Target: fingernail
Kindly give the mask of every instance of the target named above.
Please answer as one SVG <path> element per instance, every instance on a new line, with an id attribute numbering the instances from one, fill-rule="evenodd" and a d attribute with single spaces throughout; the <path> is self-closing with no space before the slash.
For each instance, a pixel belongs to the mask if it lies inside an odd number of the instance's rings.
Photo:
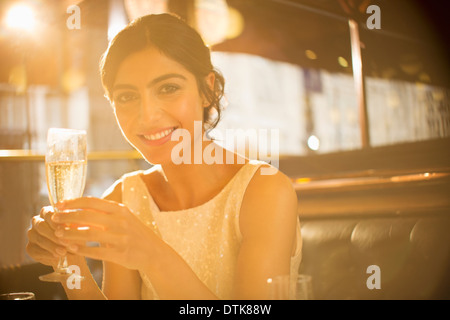
<path id="1" fill-rule="evenodd" d="M 64 206 L 64 201 L 61 201 L 56 203 L 56 207 L 58 207 L 59 208 Z"/>
<path id="2" fill-rule="evenodd" d="M 54 215 L 53 213 L 52 220 L 55 222 L 59 222 L 60 221 L 60 217 L 56 212 Z"/>
<path id="3" fill-rule="evenodd" d="M 72 244 L 68 246 L 68 249 L 72 251 L 77 251 L 78 250 L 78 246 L 73 244 Z"/>
<path id="4" fill-rule="evenodd" d="M 56 248 L 55 250 L 58 255 L 63 256 L 67 253 L 65 249 L 61 248 Z"/>
<path id="5" fill-rule="evenodd" d="M 64 231 L 62 229 L 58 228 L 55 232 L 55 236 L 58 237 L 62 237 L 64 233 Z"/>

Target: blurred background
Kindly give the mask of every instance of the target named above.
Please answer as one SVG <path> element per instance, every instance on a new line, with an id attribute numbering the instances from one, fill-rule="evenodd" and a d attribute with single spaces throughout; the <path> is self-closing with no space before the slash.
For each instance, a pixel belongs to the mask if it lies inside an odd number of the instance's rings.
<path id="1" fill-rule="evenodd" d="M 0 268 L 9 270 L 34 263 L 25 253 L 26 233 L 31 219 L 48 200 L 43 159 L 47 129 L 51 127 L 67 127 L 87 130 L 89 154 L 88 177 L 85 195 L 98 196 L 123 173 L 149 167 L 122 137 L 101 86 L 98 68 L 99 58 L 114 35 L 133 18 L 150 13 L 174 12 L 197 28 L 212 51 L 213 64 L 225 75 L 226 108 L 217 130 L 238 129 L 248 130 L 274 129 L 279 131 L 279 149 L 272 151 L 280 158 L 279 168 L 291 177 L 299 196 L 299 217 L 306 220 L 311 219 L 353 215 L 393 215 L 429 212 L 449 214 L 450 138 L 449 24 L 445 1 L 404 0 L 60 0 L 0 0 Z M 248 154 L 259 149 L 256 141 L 237 151 Z"/>

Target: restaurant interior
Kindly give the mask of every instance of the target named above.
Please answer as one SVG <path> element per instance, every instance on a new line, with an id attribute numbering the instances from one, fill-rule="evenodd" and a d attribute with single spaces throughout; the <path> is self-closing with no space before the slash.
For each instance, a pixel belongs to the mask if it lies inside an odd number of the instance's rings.
<path id="1" fill-rule="evenodd" d="M 239 131 L 275 134 L 278 139 L 267 153 L 258 152 L 266 139 L 251 140 L 243 145 L 232 142 L 226 146 L 250 157 L 271 161 L 290 178 L 297 194 L 303 244 L 302 261 L 298 273 L 312 276 L 313 298 L 319 300 L 450 300 L 450 28 L 444 1 L 406 0 L 55 0 L 1 0 L 0 5 L 0 294 L 15 292 L 33 292 L 37 300 L 65 300 L 66 296 L 61 285 L 38 280 L 51 269 L 34 261 L 26 252 L 27 234 L 32 216 L 49 203 L 45 172 L 46 133 L 51 126 L 81 129 L 88 131 L 88 171 L 84 195 L 99 197 L 117 179 L 126 172 L 149 168 L 149 164 L 123 138 L 101 84 L 99 72 L 99 59 L 116 33 L 133 19 L 145 14 L 174 12 L 197 29 L 210 49 L 213 63 L 225 78 L 226 107 L 216 132 Z M 102 262 L 92 260 L 89 267 L 100 284 L 102 277 Z M 371 287 L 371 266 L 378 266 L 378 284 Z"/>

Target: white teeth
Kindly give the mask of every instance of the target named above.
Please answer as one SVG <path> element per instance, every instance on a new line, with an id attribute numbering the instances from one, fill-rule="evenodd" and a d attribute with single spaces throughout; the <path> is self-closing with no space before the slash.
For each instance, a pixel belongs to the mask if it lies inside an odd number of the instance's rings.
<path id="1" fill-rule="evenodd" d="M 144 135 L 145 139 L 150 140 L 158 140 L 165 137 L 171 133 L 176 128 L 171 128 L 173 129 L 169 129 L 162 132 L 160 132 L 154 135 Z"/>

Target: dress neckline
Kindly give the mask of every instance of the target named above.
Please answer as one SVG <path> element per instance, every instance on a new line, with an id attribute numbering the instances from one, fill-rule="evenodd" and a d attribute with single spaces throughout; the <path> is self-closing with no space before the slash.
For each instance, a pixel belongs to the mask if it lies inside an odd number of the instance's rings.
<path id="1" fill-rule="evenodd" d="M 201 204 L 196 206 L 184 209 L 178 210 L 173 210 L 161 211 L 159 207 L 156 203 L 149 190 L 148 189 L 146 184 L 143 178 L 145 171 L 140 171 L 138 175 L 140 183 L 142 183 L 142 187 L 144 188 L 146 196 L 147 196 L 149 201 L 155 210 L 160 213 L 183 213 L 191 211 L 196 210 L 196 211 L 202 208 L 207 206 L 212 203 L 218 198 L 231 186 L 233 182 L 244 170 L 250 163 L 254 162 L 250 160 L 241 167 L 239 169 L 221 190 L 214 196 L 212 198 Z"/>

